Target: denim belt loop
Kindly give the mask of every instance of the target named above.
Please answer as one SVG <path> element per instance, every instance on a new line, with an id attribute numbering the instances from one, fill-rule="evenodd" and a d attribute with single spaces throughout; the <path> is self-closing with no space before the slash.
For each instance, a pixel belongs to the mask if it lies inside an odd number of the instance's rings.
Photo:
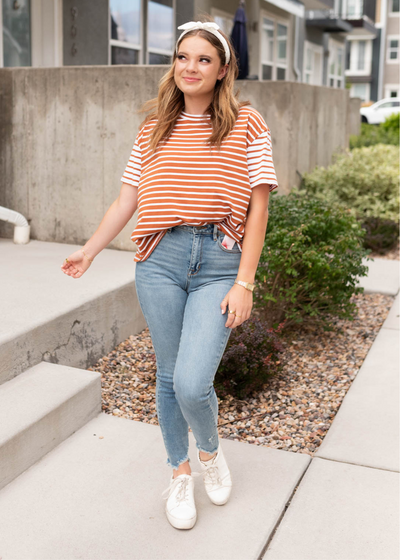
<path id="1" fill-rule="evenodd" d="M 214 222 L 213 238 L 214 242 L 215 241 L 217 240 L 218 228 L 217 224 L 215 223 Z"/>

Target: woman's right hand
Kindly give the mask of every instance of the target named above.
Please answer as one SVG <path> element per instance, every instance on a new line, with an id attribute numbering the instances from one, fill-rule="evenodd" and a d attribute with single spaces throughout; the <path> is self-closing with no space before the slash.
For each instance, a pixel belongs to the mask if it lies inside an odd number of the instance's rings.
<path id="1" fill-rule="evenodd" d="M 61 269 L 65 274 L 70 276 L 74 278 L 80 278 L 84 273 L 90 267 L 91 263 L 81 250 L 78 250 L 70 255 L 62 264 Z"/>

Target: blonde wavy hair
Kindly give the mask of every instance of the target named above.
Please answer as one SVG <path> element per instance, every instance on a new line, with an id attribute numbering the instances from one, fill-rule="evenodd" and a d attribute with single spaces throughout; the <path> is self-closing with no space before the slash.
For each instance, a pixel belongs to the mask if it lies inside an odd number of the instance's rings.
<path id="1" fill-rule="evenodd" d="M 229 135 L 235 124 L 238 116 L 239 110 L 242 106 L 251 105 L 250 101 L 238 101 L 239 90 L 233 93 L 234 82 L 239 72 L 236 54 L 229 38 L 220 28 L 219 31 L 227 41 L 230 51 L 230 60 L 226 75 L 220 80 L 216 81 L 213 98 L 205 113 L 211 114 L 210 123 L 212 127 L 212 133 L 207 140 L 211 146 L 215 146 L 220 150 L 222 141 Z M 175 65 L 177 56 L 175 48 L 171 67 L 159 82 L 158 96 L 145 102 L 137 112 L 141 113 L 151 111 L 140 125 L 139 129 L 153 118 L 158 120 L 152 131 L 149 146 L 152 151 L 156 150 L 159 142 L 167 140 L 171 133 L 180 114 L 184 107 L 184 94 L 177 86 L 174 79 Z M 204 29 L 195 29 L 186 33 L 178 44 L 185 38 L 197 35 L 207 40 L 216 48 L 221 62 L 221 66 L 225 66 L 225 52 L 222 44 L 216 36 Z M 201 22 L 214 21 L 210 16 L 205 15 L 196 20 Z"/>

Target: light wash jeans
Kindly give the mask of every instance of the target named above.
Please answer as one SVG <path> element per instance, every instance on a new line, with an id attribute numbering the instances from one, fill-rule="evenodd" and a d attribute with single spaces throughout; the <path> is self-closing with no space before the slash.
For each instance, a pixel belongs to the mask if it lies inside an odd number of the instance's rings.
<path id="1" fill-rule="evenodd" d="M 236 242 L 230 251 L 221 245 L 224 234 L 213 222 L 206 226 L 198 227 L 183 225 L 170 228 L 147 259 L 136 263 L 135 281 L 139 303 L 147 323 L 155 351 L 157 368 L 156 381 L 156 409 L 168 458 L 166 464 L 176 470 L 181 463 L 191 460 L 188 455 L 189 445 L 188 426 L 192 430 L 198 449 L 212 455 L 218 448 L 218 400 L 213 386 L 214 378 L 232 330 L 225 326 L 228 316 L 228 307 L 222 315 L 220 304 L 233 285 L 239 269 L 241 253 Z"/>

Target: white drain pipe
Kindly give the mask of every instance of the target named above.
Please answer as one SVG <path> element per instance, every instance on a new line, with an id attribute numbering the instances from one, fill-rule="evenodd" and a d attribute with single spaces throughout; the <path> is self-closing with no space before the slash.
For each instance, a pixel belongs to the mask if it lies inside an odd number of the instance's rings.
<path id="1" fill-rule="evenodd" d="M 14 224 L 14 237 L 13 241 L 17 244 L 25 244 L 29 242 L 30 238 L 30 226 L 28 222 L 24 216 L 18 212 L 8 209 L 4 207 L 0 206 L 0 219 Z"/>

